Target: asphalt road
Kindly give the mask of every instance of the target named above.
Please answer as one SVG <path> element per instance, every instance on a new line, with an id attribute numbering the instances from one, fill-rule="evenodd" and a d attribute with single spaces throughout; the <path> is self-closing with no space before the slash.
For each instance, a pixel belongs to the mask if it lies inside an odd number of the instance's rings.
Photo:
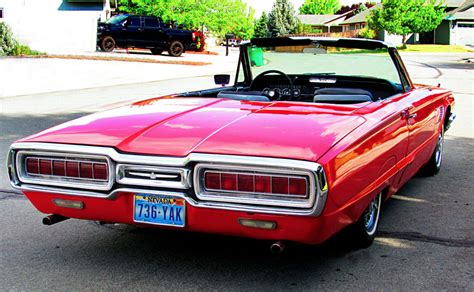
<path id="1" fill-rule="evenodd" d="M 269 290 L 282 289 L 301 290 L 305 289 L 372 290 L 474 290 L 474 215 L 473 208 L 474 114 L 473 65 L 460 61 L 465 55 L 409 55 L 404 58 L 415 81 L 440 85 L 453 89 L 456 95 L 458 120 L 446 136 L 443 169 L 436 177 L 415 177 L 383 208 L 379 237 L 369 249 L 352 250 L 346 237 L 339 237 L 321 246 L 313 247 L 291 245 L 285 254 L 276 257 L 268 252 L 268 243 L 244 239 L 169 231 L 151 230 L 120 225 L 99 225 L 93 222 L 70 220 L 48 227 L 41 224 L 42 215 L 22 196 L 10 189 L 6 182 L 3 158 L 0 170 L 0 290 L 116 290 L 120 289 L 149 290 Z M 5 157 L 8 146 L 14 140 L 67 120 L 126 101 L 179 90 L 203 87 L 210 83 L 207 78 L 192 78 L 177 82 L 169 81 L 115 87 L 0 99 L 0 157 Z"/>

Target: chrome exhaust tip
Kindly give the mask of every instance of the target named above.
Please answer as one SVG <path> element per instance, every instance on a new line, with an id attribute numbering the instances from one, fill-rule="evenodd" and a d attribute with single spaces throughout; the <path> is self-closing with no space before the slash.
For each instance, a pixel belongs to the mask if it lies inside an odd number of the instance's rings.
<path id="1" fill-rule="evenodd" d="M 70 218 L 59 215 L 53 214 L 48 216 L 47 216 L 42 219 L 42 223 L 45 225 L 49 226 L 63 221 L 68 219 Z"/>
<path id="2" fill-rule="evenodd" d="M 283 253 L 285 249 L 285 244 L 281 241 L 280 241 L 273 243 L 270 247 L 270 251 L 274 254 L 279 254 Z"/>

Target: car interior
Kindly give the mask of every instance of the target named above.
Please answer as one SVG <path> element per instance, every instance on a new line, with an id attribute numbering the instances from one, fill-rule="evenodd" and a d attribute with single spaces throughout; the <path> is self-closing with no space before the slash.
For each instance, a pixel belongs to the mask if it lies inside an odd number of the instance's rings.
<path id="1" fill-rule="evenodd" d="M 214 97 L 239 100 L 265 102 L 284 101 L 292 101 L 314 103 L 341 104 L 353 104 L 379 101 L 403 92 L 404 88 L 400 83 L 396 83 L 381 76 L 388 70 L 375 62 L 359 63 L 360 67 L 350 69 L 351 60 L 360 59 L 359 55 L 337 55 L 340 51 L 331 51 L 314 43 L 304 46 L 273 47 L 267 50 L 248 46 L 241 50 L 241 58 L 247 58 L 247 62 L 243 62 L 238 68 L 245 71 L 246 65 L 250 76 L 245 82 L 237 83 L 233 86 L 227 86 L 230 82 L 230 75 L 214 75 L 215 82 L 220 88 L 185 93 L 180 96 Z M 392 64 L 387 68 L 393 71 L 391 76 L 397 75 L 396 67 L 387 53 L 386 59 L 378 59 L 386 64 Z M 319 63 L 330 73 L 305 73 L 305 70 L 319 69 Z M 310 62 L 314 61 L 314 65 L 294 64 L 302 60 Z M 331 63 L 344 58 L 349 63 L 340 62 L 339 67 Z M 368 61 L 375 55 L 373 60 L 377 61 L 376 54 L 364 54 Z M 260 54 L 255 57 L 251 52 L 259 50 Z M 370 71 L 362 66 L 372 66 Z M 294 73 L 295 68 L 303 73 Z M 355 72 L 360 74 L 343 74 L 346 72 L 351 73 Z M 242 54 L 242 52 L 248 52 L 248 55 Z M 266 67 L 270 70 L 262 70 Z M 375 72 L 380 72 L 379 76 Z"/>
<path id="2" fill-rule="evenodd" d="M 255 77 L 249 86 L 237 86 L 225 87 L 186 93 L 180 96 L 213 97 L 240 100 L 265 102 L 280 101 L 293 101 L 319 103 L 342 104 L 352 104 L 378 101 L 403 92 L 402 86 L 383 79 L 365 77 L 345 76 L 303 75 L 291 75 L 283 77 L 280 75 L 269 74 L 261 75 Z M 216 74 L 216 84 L 222 85 L 219 80 L 220 76 Z"/>

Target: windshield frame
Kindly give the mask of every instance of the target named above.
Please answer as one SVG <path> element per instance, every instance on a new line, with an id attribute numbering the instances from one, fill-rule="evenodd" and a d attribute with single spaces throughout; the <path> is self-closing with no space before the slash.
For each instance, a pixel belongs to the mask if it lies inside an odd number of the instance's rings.
<path id="1" fill-rule="evenodd" d="M 262 48 L 280 46 L 295 46 L 315 44 L 319 44 L 323 46 L 329 46 L 339 48 L 361 49 L 374 50 L 384 48 L 386 49 L 394 65 L 400 80 L 402 89 L 405 93 L 413 88 L 413 84 L 397 51 L 396 47 L 381 41 L 361 39 L 328 38 L 286 37 L 280 38 L 263 38 L 253 39 L 250 41 L 242 42 L 240 46 L 240 57 L 242 60 L 242 65 L 240 70 L 244 70 L 245 82 L 235 85 L 242 86 L 249 86 L 253 80 L 248 51 L 248 47 L 258 47 Z"/>

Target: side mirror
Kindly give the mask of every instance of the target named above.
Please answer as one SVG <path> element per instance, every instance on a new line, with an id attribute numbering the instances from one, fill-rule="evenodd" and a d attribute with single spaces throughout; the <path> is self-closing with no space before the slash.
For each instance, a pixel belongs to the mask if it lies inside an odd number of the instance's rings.
<path id="1" fill-rule="evenodd" d="M 230 82 L 230 75 L 228 74 L 217 74 L 219 75 L 214 75 L 214 80 L 216 85 L 219 85 L 224 86 L 229 84 Z"/>
<path id="2" fill-rule="evenodd" d="M 121 25 L 124 27 L 127 27 L 129 23 L 129 22 L 130 21 L 127 20 L 123 21 Z"/>

